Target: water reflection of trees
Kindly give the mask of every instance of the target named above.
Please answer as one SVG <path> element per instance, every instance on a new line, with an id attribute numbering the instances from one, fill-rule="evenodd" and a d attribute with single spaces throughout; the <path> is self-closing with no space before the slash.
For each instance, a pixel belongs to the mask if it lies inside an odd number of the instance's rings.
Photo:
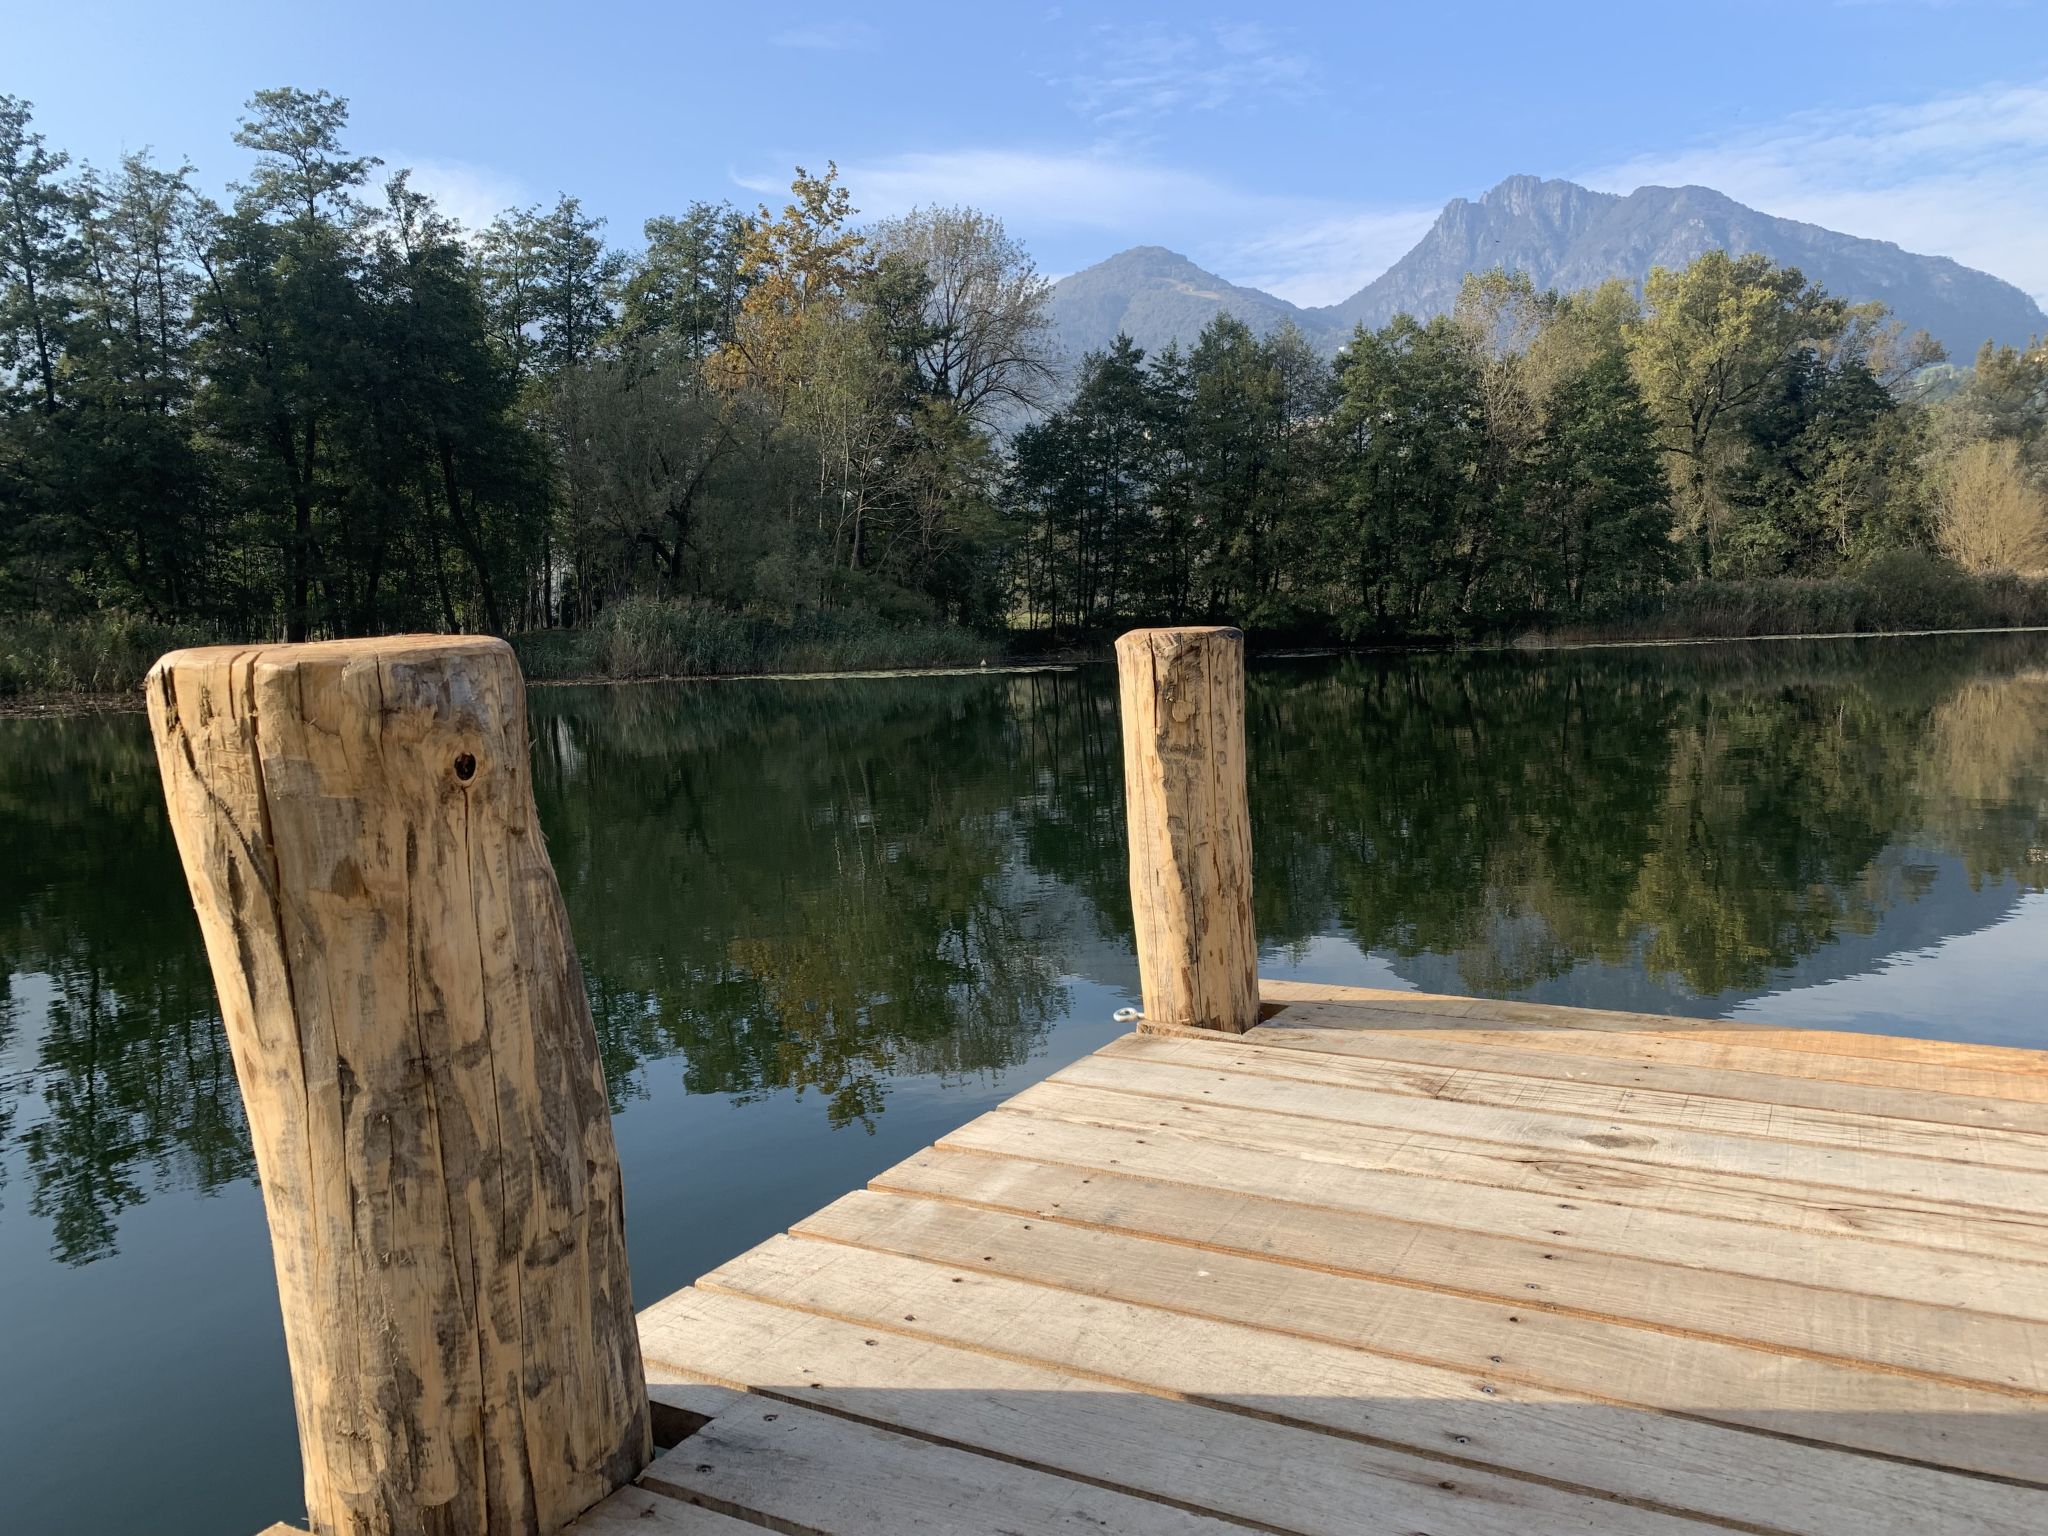
<path id="1" fill-rule="evenodd" d="M 1590 960 L 1639 969 L 1707 996 L 1748 988 L 1921 894 L 1928 853 L 1952 854 L 1973 881 L 2048 887 L 2048 643 L 1982 637 L 1873 647 L 1766 647 L 1485 657 L 1385 657 L 1254 669 L 1249 698 L 1259 927 L 1270 944 L 1347 931 L 1366 949 L 1451 956 L 1472 988 L 1514 993 Z M 892 1077 L 986 1073 L 1026 1060 L 1067 1005 L 1060 977 L 1129 946 L 1115 690 L 1107 670 L 1007 677 L 536 692 L 532 714 L 541 816 L 568 901 L 615 1098 L 636 1093 L 650 1060 L 669 1057 L 691 1091 L 748 1097 L 789 1088 L 816 1095 L 835 1124 L 873 1124 Z M 120 1213 L 163 1186 L 210 1188 L 253 1172 L 238 1096 L 139 718 L 0 724 L 0 954 L 9 977 L 0 1030 L 0 1202 L 21 1199 L 51 1227 L 58 1257 L 79 1263 L 111 1251 Z"/>
<path id="2" fill-rule="evenodd" d="M 1076 814 L 1065 766 L 1057 693 L 1078 691 L 1072 678 L 1036 677 L 644 690 L 536 699 L 535 730 L 541 809 L 585 964 L 613 1093 L 628 1092 L 641 1060 L 680 1052 L 689 1089 L 746 1096 L 784 1087 L 821 1093 L 834 1123 L 872 1122 L 889 1076 L 987 1072 L 1025 1059 L 1064 1007 L 1053 939 L 1024 848 L 1049 823 Z M 1095 819 L 1114 822 L 1113 800 Z"/>
<path id="3" fill-rule="evenodd" d="M 210 979 L 165 820 L 153 757 L 139 717 L 5 723 L 0 732 L 0 950 L 7 966 L 7 1020 L 18 1033 L 31 1010 L 38 1016 L 15 1055 L 35 1059 L 0 1088 L 18 1128 L 0 1148 L 0 1167 L 17 1158 L 27 1167 L 30 1210 L 50 1223 L 56 1256 L 77 1264 L 113 1251 L 118 1214 L 160 1187 L 212 1187 L 253 1172 L 253 1161 Z"/>
<path id="4" fill-rule="evenodd" d="M 1475 989 L 1512 993 L 1592 960 L 1637 967 L 1706 996 L 1753 986 L 1847 932 L 1866 932 L 1927 874 L 1880 858 L 1890 846 L 1917 841 L 1956 852 L 1977 879 L 2009 878 L 2039 890 L 2048 874 L 2041 852 L 2048 821 L 2048 686 L 2036 640 L 1953 639 L 1871 650 L 1829 645 L 1348 661 L 1311 678 L 1253 677 L 1254 839 L 1262 933 L 1284 943 L 1342 927 L 1364 948 L 1450 955 Z"/>
<path id="5" fill-rule="evenodd" d="M 1924 812 L 1929 838 L 1961 856 L 1975 884 L 2015 874 L 2030 890 L 2048 889 L 2048 646 L 2033 652 L 2032 663 L 2000 676 L 1967 678 L 1933 709 L 1922 765 Z"/>

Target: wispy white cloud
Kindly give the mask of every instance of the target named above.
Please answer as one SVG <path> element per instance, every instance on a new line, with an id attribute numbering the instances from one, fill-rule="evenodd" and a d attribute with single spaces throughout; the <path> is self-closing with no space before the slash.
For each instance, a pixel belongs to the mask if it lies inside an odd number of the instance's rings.
<path id="1" fill-rule="evenodd" d="M 889 218 L 919 206 L 969 204 L 992 211 L 1018 232 L 1080 232 L 1101 237 L 1105 255 L 1120 244 L 1170 244 L 1237 283 L 1259 286 L 1303 305 L 1329 304 L 1348 296 L 1401 255 L 1427 229 L 1436 209 L 1376 209 L 1248 189 L 1207 173 L 1172 165 L 1111 144 L 1074 152 L 976 148 L 883 157 L 841 167 L 862 218 Z M 771 202 L 786 188 L 787 175 L 745 174 L 733 179 Z"/>
<path id="2" fill-rule="evenodd" d="M 803 50 L 843 52 L 875 51 L 880 45 L 879 33 L 871 25 L 857 21 L 833 21 L 785 29 L 770 37 L 772 46 Z"/>
<path id="3" fill-rule="evenodd" d="M 1272 226 L 1241 240 L 1223 254 L 1234 281 L 1267 290 L 1302 306 L 1324 306 L 1346 299 L 1400 258 L 1427 232 L 1440 210 L 1432 208 L 1327 210 Z"/>
<path id="4" fill-rule="evenodd" d="M 444 212 L 472 231 L 484 228 L 501 212 L 532 201 L 532 194 L 519 180 L 489 167 L 455 160 L 422 158 L 396 154 L 384 157 L 389 168 L 410 168 L 410 187 L 431 197 Z"/>
<path id="5" fill-rule="evenodd" d="M 1567 173 L 1589 185 L 1623 192 L 1645 184 L 1704 184 L 1762 210 L 1960 260 L 2014 282 L 2048 303 L 2048 82 L 1993 86 L 1921 102 L 1803 113 L 1762 129 Z M 1172 246 L 1228 278 L 1310 306 L 1338 302 L 1384 270 L 1426 232 L 1438 207 L 1289 195 L 1243 184 L 1175 161 L 1108 126 L 1095 146 L 1077 149 L 973 147 L 875 157 L 842 167 L 862 217 L 888 217 L 923 204 L 970 204 L 994 212 L 1027 239 L 1062 236 L 1067 249 L 1157 243 Z M 789 179 L 783 174 L 734 176 L 737 183 L 775 201 Z"/>
<path id="6" fill-rule="evenodd" d="M 1282 45 L 1257 23 L 1225 23 L 1195 29 L 1133 28 L 1105 24 L 1092 30 L 1083 63 L 1056 79 L 1079 114 L 1102 129 L 1125 128 L 1180 112 L 1210 111 L 1241 104 L 1269 106 L 1298 100 L 1314 88 L 1314 68 L 1309 58 Z"/>
<path id="7" fill-rule="evenodd" d="M 1802 113 L 1764 128 L 1667 152 L 1650 152 L 1579 174 L 1577 180 L 1622 192 L 1644 184 L 1701 184 L 1768 212 L 1898 244 L 1908 250 L 1944 255 L 2011 281 L 2048 304 L 2048 82 L 1994 85 L 1924 101 Z"/>
<path id="8" fill-rule="evenodd" d="M 1055 152 L 1000 148 L 969 148 L 888 156 L 842 166 L 842 177 L 863 217 L 890 217 L 924 205 L 973 204 L 1014 224 L 1114 231 L 1136 229 L 1173 218 L 1189 208 L 1207 208 L 1229 218 L 1245 212 L 1246 196 L 1204 173 L 1141 161 L 1107 150 Z M 786 189 L 788 176 L 748 173 L 734 177 L 738 185 L 772 198 Z"/>

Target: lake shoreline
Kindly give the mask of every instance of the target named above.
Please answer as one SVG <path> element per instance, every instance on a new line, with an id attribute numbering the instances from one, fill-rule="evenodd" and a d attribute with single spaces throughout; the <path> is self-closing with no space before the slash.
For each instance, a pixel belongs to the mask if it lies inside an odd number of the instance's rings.
<path id="1" fill-rule="evenodd" d="M 1492 642 L 1410 642 L 1277 648 L 1251 652 L 1252 661 L 1340 656 L 1426 653 L 1525 654 L 1559 651 L 1671 648 L 1732 644 L 1928 638 L 1950 636 L 2048 633 L 2048 625 L 1989 626 L 1600 639 L 1528 637 Z M 530 688 L 622 687 L 648 684 L 881 680 L 918 677 L 952 677 L 1070 672 L 1084 666 L 1107 665 L 1113 658 L 1108 645 L 1076 648 L 1036 659 L 1017 658 L 972 666 L 946 665 L 759 672 L 689 673 L 623 677 L 600 674 L 526 679 Z M 0 720 L 52 718 L 144 712 L 144 700 L 139 687 L 131 690 L 26 693 L 0 698 Z"/>

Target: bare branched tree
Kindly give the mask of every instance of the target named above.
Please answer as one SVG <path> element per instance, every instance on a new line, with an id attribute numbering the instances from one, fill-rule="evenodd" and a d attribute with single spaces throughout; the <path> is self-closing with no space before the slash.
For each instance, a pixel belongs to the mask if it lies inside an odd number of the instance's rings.
<path id="1" fill-rule="evenodd" d="M 1010 408 L 1036 409 L 1048 403 L 1056 380 L 1047 308 L 1050 286 L 1019 242 L 1008 235 L 999 219 L 971 208 L 923 208 L 876 226 L 869 238 L 878 255 L 896 254 L 922 267 L 932 283 L 925 307 L 932 334 L 919 350 L 918 364 L 930 389 L 952 401 L 960 415 L 984 427 Z"/>

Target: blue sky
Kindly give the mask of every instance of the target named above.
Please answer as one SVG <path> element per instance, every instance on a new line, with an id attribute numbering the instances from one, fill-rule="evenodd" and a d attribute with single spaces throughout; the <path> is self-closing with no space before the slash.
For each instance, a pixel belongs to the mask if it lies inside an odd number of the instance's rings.
<path id="1" fill-rule="evenodd" d="M 1406 249 L 1444 201 L 1526 171 L 1623 191 L 1646 182 L 1702 182 L 1770 211 L 1957 257 L 2048 298 L 2048 12 L 2031 0 L 1724 0 L 1708 5 L 1164 5 L 922 4 L 873 9 L 764 4 L 242 3 L 28 5 L 5 0 L 0 89 L 30 98 L 51 141 L 97 162 L 144 145 L 193 160 L 215 187 L 241 172 L 231 128 L 250 91 L 277 83 L 329 88 L 351 99 L 355 145 L 404 166 L 466 219 L 571 190 L 631 244 L 643 219 L 701 197 L 751 203 L 787 184 L 790 165 L 837 158 L 864 213 L 889 214 L 921 202 L 969 202 L 1000 215 L 1054 275 L 1137 243 L 1169 244 L 1229 277 L 1311 304 L 1341 299 Z"/>

